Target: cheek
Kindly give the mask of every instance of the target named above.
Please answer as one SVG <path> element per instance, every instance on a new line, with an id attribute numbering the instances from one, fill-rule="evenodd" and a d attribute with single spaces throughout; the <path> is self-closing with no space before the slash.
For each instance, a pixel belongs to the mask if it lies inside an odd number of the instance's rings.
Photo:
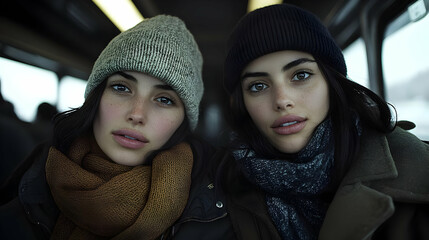
<path id="1" fill-rule="evenodd" d="M 318 105 L 317 107 L 320 109 L 321 113 L 322 116 L 323 114 L 323 118 L 326 116 L 329 110 L 330 102 L 329 97 L 329 93 L 327 89 L 323 90 L 325 91 L 320 91 L 320 95 L 316 101 L 316 102 Z"/>
<path id="2" fill-rule="evenodd" d="M 322 103 L 322 109 L 326 110 L 324 112 L 325 117 L 329 111 L 330 105 L 329 95 L 327 94 L 326 94 Z"/>
<path id="3" fill-rule="evenodd" d="M 329 110 L 329 104 L 330 106 L 329 98 L 329 94 L 327 89 L 320 90 L 320 89 L 316 91 L 312 91 L 311 94 L 307 95 L 308 96 L 303 97 L 303 104 L 307 104 L 308 107 L 310 112 L 318 116 L 317 119 L 321 121 L 326 117 Z"/>
<path id="4" fill-rule="evenodd" d="M 99 107 L 98 112 L 94 121 L 94 129 L 99 129 L 103 128 L 108 127 L 108 125 L 117 120 L 121 115 L 121 106 L 101 101 Z"/>
<path id="5" fill-rule="evenodd" d="M 262 99 L 254 99 L 248 100 L 246 99 L 244 100 L 245 106 L 250 116 L 256 125 L 258 125 L 263 122 L 269 116 L 268 113 L 270 109 L 270 105 L 269 101 Z"/>
<path id="6" fill-rule="evenodd" d="M 179 114 L 178 112 L 178 114 L 171 116 L 161 116 L 155 119 L 153 126 L 154 132 L 158 137 L 161 142 L 167 142 L 170 137 L 171 137 L 181 124 L 183 122 L 184 118 L 184 114 Z"/>

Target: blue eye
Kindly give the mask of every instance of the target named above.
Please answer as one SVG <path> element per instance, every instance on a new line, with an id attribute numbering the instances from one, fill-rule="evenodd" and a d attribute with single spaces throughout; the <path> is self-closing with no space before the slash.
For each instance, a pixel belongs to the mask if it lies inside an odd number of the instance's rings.
<path id="1" fill-rule="evenodd" d="M 155 99 L 157 101 L 161 103 L 161 104 L 168 105 L 172 105 L 174 104 L 173 100 L 169 99 L 171 98 L 163 97 L 159 97 Z"/>
<path id="2" fill-rule="evenodd" d="M 248 88 L 250 92 L 259 92 L 265 90 L 268 86 L 266 84 L 262 83 L 254 83 L 256 84 L 251 84 Z"/>
<path id="3" fill-rule="evenodd" d="M 299 81 L 306 80 L 313 74 L 308 72 L 303 71 L 301 72 L 299 72 L 294 75 L 292 79 L 294 81 Z"/>
<path id="4" fill-rule="evenodd" d="M 120 92 L 131 92 L 129 88 L 121 84 L 115 84 L 111 86 L 115 91 Z"/>

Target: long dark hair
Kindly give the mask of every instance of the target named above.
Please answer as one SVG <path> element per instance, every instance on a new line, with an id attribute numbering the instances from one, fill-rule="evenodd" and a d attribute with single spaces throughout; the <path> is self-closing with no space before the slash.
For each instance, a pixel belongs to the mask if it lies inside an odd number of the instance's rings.
<path id="1" fill-rule="evenodd" d="M 54 125 L 53 146 L 57 148 L 60 151 L 66 154 L 72 142 L 79 137 L 92 132 L 93 123 L 97 113 L 102 95 L 106 86 L 106 79 L 90 92 L 85 101 L 81 107 L 72 109 L 58 114 L 53 118 Z"/>
<path id="2" fill-rule="evenodd" d="M 396 125 L 396 120 L 393 119 L 388 103 L 372 91 L 361 85 L 348 79 L 330 66 L 325 64 L 318 60 L 318 65 L 329 85 L 330 97 L 330 116 L 332 120 L 333 129 L 335 141 L 335 172 L 333 182 L 334 185 L 338 185 L 346 173 L 359 150 L 360 137 L 356 125 L 356 118 L 358 116 L 362 129 L 369 128 L 385 133 L 392 132 Z"/>
<path id="3" fill-rule="evenodd" d="M 356 125 L 356 118 L 358 117 L 363 128 L 367 127 L 375 129 L 382 132 L 387 133 L 393 130 L 395 126 L 388 104 L 376 94 L 370 90 L 348 79 L 333 68 L 316 59 L 316 61 L 322 73 L 328 82 L 330 99 L 330 107 L 328 115 L 331 116 L 335 141 L 335 171 L 331 187 L 338 186 L 351 164 L 359 149 L 359 141 L 360 137 Z M 245 107 L 240 83 L 234 91 L 231 97 L 231 114 L 229 120 L 233 131 L 237 134 L 236 139 L 232 144 L 233 149 L 243 142 L 250 146 L 258 156 L 269 159 L 280 158 L 287 158 L 292 155 L 283 153 L 269 143 L 265 136 L 261 133 L 253 122 Z"/>
<path id="4" fill-rule="evenodd" d="M 54 121 L 54 125 L 53 146 L 65 154 L 67 154 L 71 144 L 75 140 L 79 137 L 88 134 L 92 134 L 93 123 L 97 113 L 102 95 L 106 86 L 106 80 L 105 80 L 92 90 L 81 107 L 63 112 L 55 116 Z M 170 148 L 187 139 L 191 134 L 189 122 L 186 115 L 182 123 L 169 140 L 158 150 L 149 156 L 152 157 L 158 152 Z"/>

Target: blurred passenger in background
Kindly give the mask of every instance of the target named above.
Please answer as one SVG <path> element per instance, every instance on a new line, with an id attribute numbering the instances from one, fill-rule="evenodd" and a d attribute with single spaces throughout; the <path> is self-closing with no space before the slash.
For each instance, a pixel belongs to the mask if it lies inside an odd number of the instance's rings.
<path id="1" fill-rule="evenodd" d="M 42 142 L 51 140 L 53 131 L 53 118 L 58 112 L 56 107 L 48 103 L 44 102 L 38 106 L 35 120 L 32 123 L 30 129 L 31 135 L 32 133 L 33 138 L 36 143 L 42 143 Z"/>
<path id="2" fill-rule="evenodd" d="M 0 186 L 6 180 L 15 169 L 24 160 L 34 147 L 35 143 L 32 137 L 28 131 L 28 124 L 20 120 L 15 113 L 13 104 L 4 99 L 1 93 L 1 81 L 0 83 Z"/>

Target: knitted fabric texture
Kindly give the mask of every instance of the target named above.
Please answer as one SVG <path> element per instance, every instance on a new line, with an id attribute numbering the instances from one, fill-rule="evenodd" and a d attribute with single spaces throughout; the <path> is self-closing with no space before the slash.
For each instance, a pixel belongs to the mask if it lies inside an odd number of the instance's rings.
<path id="1" fill-rule="evenodd" d="M 237 85 L 240 81 L 240 75 L 247 64 L 256 59 L 264 55 L 278 51 L 287 50 L 295 50 L 310 53 L 316 58 L 331 66 L 346 77 L 347 71 L 345 61 L 341 50 L 332 37 L 327 29 L 316 16 L 309 12 L 295 6 L 287 4 L 278 4 L 255 10 L 242 18 L 236 26 L 230 37 L 228 42 L 227 55 L 224 65 L 224 86 L 228 93 L 232 93 Z"/>
<path id="2" fill-rule="evenodd" d="M 158 15 L 158 16 L 144 20 L 132 28 L 120 34 L 113 39 L 102 52 L 96 61 L 94 65 L 87 84 L 85 92 L 85 98 L 97 86 L 103 81 L 111 75 L 119 71 L 134 71 L 144 73 L 161 80 L 173 88 L 184 103 L 191 129 L 194 130 L 198 122 L 199 106 L 204 90 L 202 78 L 202 56 L 192 35 L 186 27 L 183 21 L 176 17 L 164 15 Z"/>
<path id="3" fill-rule="evenodd" d="M 319 125 L 306 147 L 299 152 L 294 159 L 284 159 L 270 160 L 258 158 L 254 152 L 244 145 L 242 149 L 234 151 L 233 154 L 238 163 L 243 166 L 244 174 L 248 180 L 263 190 L 266 194 L 266 200 L 268 211 L 278 231 L 283 239 L 317 239 L 318 234 L 327 210 L 327 204 L 319 199 L 319 194 L 326 188 L 330 181 L 332 168 L 334 163 L 334 141 L 331 121 L 329 117 Z"/>
<path id="4" fill-rule="evenodd" d="M 52 235 L 52 239 L 155 239 L 165 232 L 180 216 L 186 205 L 189 194 L 193 161 L 192 150 L 188 144 L 182 143 L 168 150 L 161 152 L 154 158 L 152 166 L 141 166 L 132 167 L 117 164 L 107 159 L 93 138 L 81 138 L 72 145 L 70 153 L 66 156 L 51 146 L 46 165 L 46 177 L 54 199 L 61 212 Z"/>

